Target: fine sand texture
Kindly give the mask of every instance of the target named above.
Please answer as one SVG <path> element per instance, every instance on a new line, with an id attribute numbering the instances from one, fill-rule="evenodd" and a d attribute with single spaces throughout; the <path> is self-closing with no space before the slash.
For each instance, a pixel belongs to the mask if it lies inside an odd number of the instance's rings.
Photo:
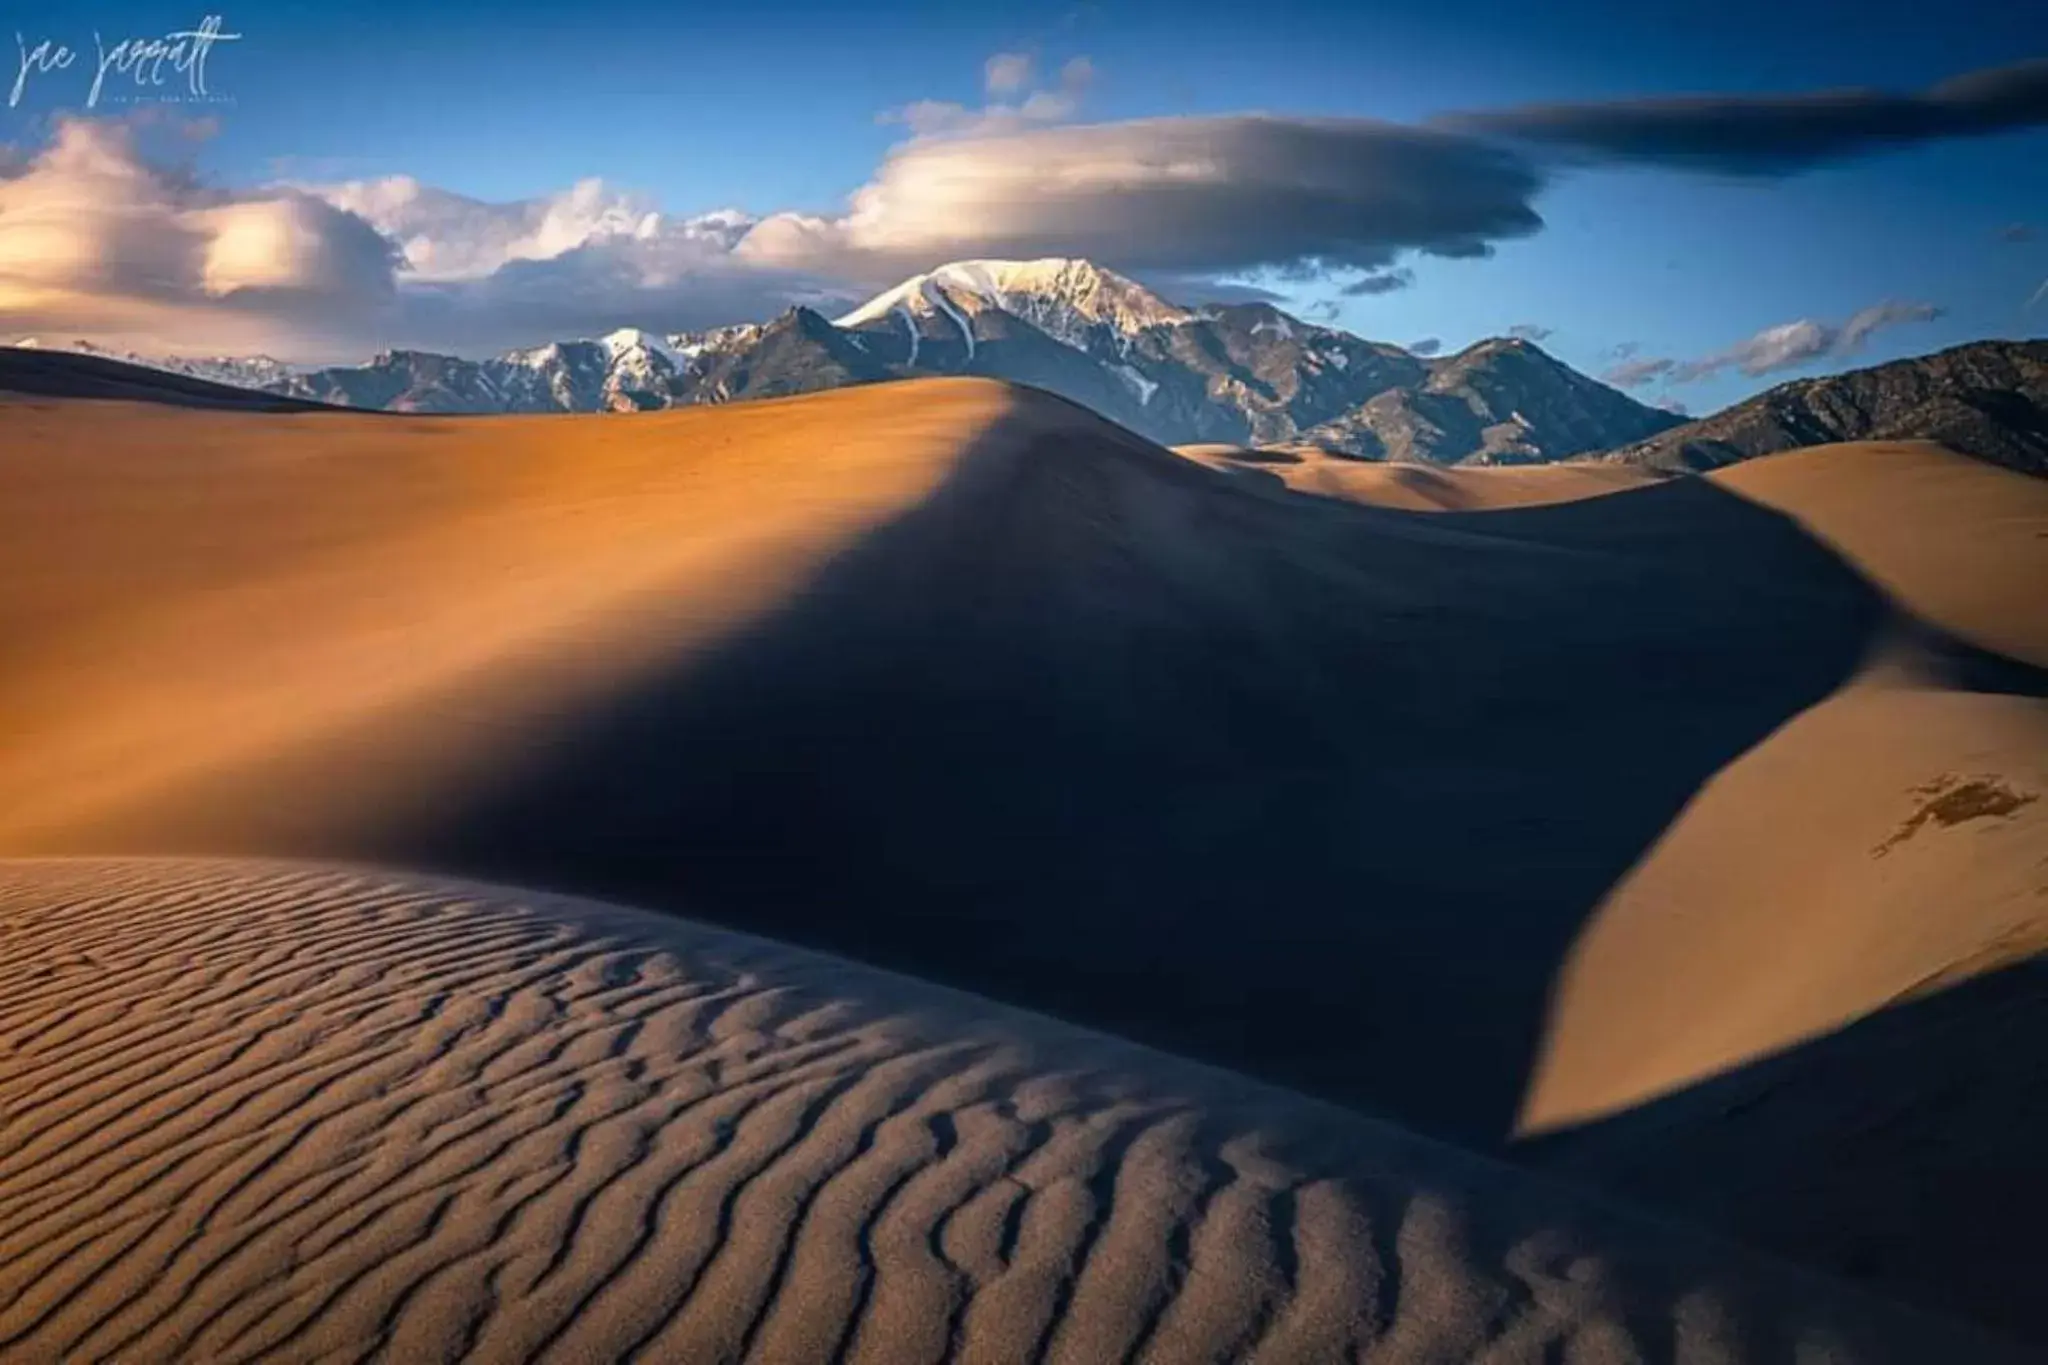
<path id="1" fill-rule="evenodd" d="M 1456 470 L 1416 507 L 1320 495 L 1171 454 L 1043 393 L 950 379 L 643 416 L 450 419 L 216 412 L 50 398 L 0 407 L 0 856 L 173 854 L 310 858 L 474 877 L 631 904 L 832 953 L 1042 1012 L 1616 1190 L 1753 1244 L 2048 1345 L 2026 1270 L 2041 1222 L 2048 1036 L 2023 989 L 2048 916 L 2044 749 L 2048 487 L 1929 447 L 1843 446 L 1555 501 L 1527 489 L 1594 491 L 1574 470 Z M 1934 1009 L 1943 1040 L 1999 1038 L 1999 1064 L 1958 1101 L 1955 1045 L 1898 1041 Z M 1717 1098 L 1763 1074 L 1801 1076 L 1798 1105 Z"/>
<path id="2" fill-rule="evenodd" d="M 1204 465 L 1254 480 L 1276 481 L 1296 491 L 1376 506 L 1418 511 L 1473 511 L 1571 501 L 1653 483 L 1661 476 L 1638 468 L 1615 465 L 1569 464 L 1486 467 L 1451 467 L 1358 460 L 1304 446 L 1244 447 L 1221 444 L 1174 446 L 1175 451 Z"/>
<path id="3" fill-rule="evenodd" d="M 1545 1190 L 1531 1178 L 1224 1074 L 895 977 L 669 918 L 471 884 L 274 863 L 0 860 L 0 1238 L 0 1355 L 15 1360 L 935 1361 L 2017 1361 L 1989 1341 Z"/>

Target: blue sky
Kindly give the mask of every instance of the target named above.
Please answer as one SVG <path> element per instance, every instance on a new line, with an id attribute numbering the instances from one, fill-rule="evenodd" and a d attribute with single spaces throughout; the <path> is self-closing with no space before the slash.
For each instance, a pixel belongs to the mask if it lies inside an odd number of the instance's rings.
<path id="1" fill-rule="evenodd" d="M 1046 87 L 1066 61 L 1086 57 L 1091 73 L 1063 124 L 1247 113 L 1419 122 L 1450 112 L 1678 94 L 1771 95 L 1858 85 L 1913 92 L 1968 72 L 2048 54 L 2048 20 L 2036 6 L 1966 0 L 1946 5 L 1734 0 L 1668 14 L 1663 7 L 1463 0 L 1459 4 L 879 3 L 565 7 L 558 4 L 335 4 L 330 1 L 220 10 L 230 33 L 208 63 L 213 90 L 232 101 L 177 109 L 212 116 L 211 136 L 172 149 L 208 184 L 254 195 L 280 180 L 319 185 L 399 177 L 487 203 L 544 199 L 588 178 L 674 217 L 723 208 L 836 216 L 912 130 L 877 115 L 922 99 L 984 105 L 984 62 L 994 53 L 1031 54 Z M 1697 361 L 1771 327 L 1804 320 L 1837 325 L 1883 302 L 1930 305 L 1940 316 L 1875 329 L 1860 348 L 1752 376 L 1731 363 L 1689 383 L 1643 385 L 1636 394 L 1706 411 L 1791 375 L 1921 352 L 1977 337 L 2048 332 L 2048 300 L 2027 305 L 2048 274 L 2048 129 L 2034 125 L 1981 137 L 1935 138 L 1761 180 L 1671 166 L 1572 165 L 1549 172 L 1532 202 L 1543 230 L 1498 238 L 1483 260 L 1394 253 L 1413 284 L 1377 295 L 1343 296 L 1343 273 L 1304 279 L 1233 269 L 1219 273 L 1264 281 L 1294 307 L 1377 339 L 1459 346 L 1522 323 L 1551 330 L 1543 345 L 1596 374 L 1626 355 Z M 70 0 L 60 8 L 12 16 L 29 45 L 48 37 L 90 51 L 95 40 L 189 28 L 200 15 L 174 6 Z M 83 102 L 83 71 L 33 75 L 0 136 L 25 157 L 52 135 L 55 117 Z M 683 294 L 654 292 L 634 308 L 694 312 Z M 621 320 L 681 327 L 706 318 L 643 315 Z M 2032 225 L 2031 240 L 2003 240 L 2012 225 Z"/>

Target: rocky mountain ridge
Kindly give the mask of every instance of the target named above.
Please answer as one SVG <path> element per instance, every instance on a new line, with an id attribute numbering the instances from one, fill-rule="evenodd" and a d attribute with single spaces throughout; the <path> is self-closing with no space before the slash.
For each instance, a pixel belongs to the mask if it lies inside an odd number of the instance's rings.
<path id="1" fill-rule="evenodd" d="M 1438 360 L 1305 321 L 1262 302 L 1183 308 L 1124 276 L 1082 260 L 1054 258 L 1035 261 L 962 261 L 915 276 L 832 320 L 801 306 L 770 321 L 664 336 L 628 327 L 596 339 L 562 341 L 477 360 L 413 350 L 386 351 L 365 364 L 297 370 L 266 358 L 183 360 L 113 357 L 262 391 L 347 406 L 414 412 L 567 412 L 626 411 L 742 400 L 919 375 L 973 373 L 1058 392 L 1160 443 L 1313 444 L 1354 458 L 1500 463 L 1554 460 L 1642 440 L 1678 421 L 1572 370 L 1524 340 L 1495 339 Z"/>

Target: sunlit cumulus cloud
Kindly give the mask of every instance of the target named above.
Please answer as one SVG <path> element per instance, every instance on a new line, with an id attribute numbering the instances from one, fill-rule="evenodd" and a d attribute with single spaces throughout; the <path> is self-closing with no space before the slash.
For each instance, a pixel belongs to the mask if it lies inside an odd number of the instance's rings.
<path id="1" fill-rule="evenodd" d="M 220 191 L 145 158 L 131 121 L 78 119 L 60 122 L 47 146 L 0 169 L 0 338 L 84 339 L 148 353 L 182 354 L 261 350 L 296 359 L 354 358 L 387 345 L 481 352 L 630 325 L 674 330 L 758 318 L 799 302 L 834 307 L 850 296 L 832 283 L 739 260 L 731 250 L 754 220 L 734 210 L 676 218 L 592 179 L 534 200 L 489 204 L 401 177 L 328 185 L 278 185 L 251 191 Z"/>
<path id="2" fill-rule="evenodd" d="M 184 175 L 151 165 L 139 152 L 134 127 L 116 120 L 62 120 L 41 152 L 11 165 L 0 182 L 0 326 L 15 333 L 88 329 L 103 336 L 130 337 L 174 349 L 200 337 L 253 344 L 331 326 L 379 310 L 393 297 L 398 258 L 389 241 L 360 217 L 298 190 L 282 188 L 235 194 L 206 188 Z"/>
<path id="3" fill-rule="evenodd" d="M 1602 373 L 1606 382 L 1627 388 L 1642 387 L 1661 380 L 1680 383 L 1697 381 L 1731 369 L 1752 378 L 1788 370 L 1819 360 L 1850 355 L 1859 351 L 1874 332 L 1896 325 L 1940 318 L 1944 310 L 1931 304 L 1887 302 L 1862 309 L 1840 324 L 1802 319 L 1771 326 L 1721 351 L 1697 359 L 1681 361 L 1669 358 L 1628 359 Z"/>
<path id="4" fill-rule="evenodd" d="M 671 224 L 643 197 L 615 192 L 598 179 L 587 179 L 556 195 L 494 204 L 422 184 L 410 176 L 393 177 L 304 187 L 331 204 L 360 216 L 398 244 L 413 277 L 423 280 L 478 279 L 515 260 L 545 260 L 592 242 L 653 239 L 667 232 L 696 237 L 693 223 Z M 711 216 L 711 223 L 750 221 L 735 212 Z"/>
<path id="5" fill-rule="evenodd" d="M 784 214 L 765 219 L 739 243 L 738 254 L 758 262 L 877 280 L 958 257 L 1062 255 L 1100 258 L 1131 270 L 1232 272 L 1305 263 L 1378 271 L 1405 250 L 1460 258 L 1485 255 L 1494 241 L 1534 233 L 1543 223 L 1531 204 L 1541 177 L 1520 158 L 1472 139 L 1371 120 L 1295 119 L 1255 116 L 1139 120 L 985 136 L 915 140 L 896 149 L 839 218 Z"/>
<path id="6" fill-rule="evenodd" d="M 732 250 L 756 219 L 735 208 L 688 216 L 665 214 L 649 199 L 589 178 L 553 195 L 490 203 L 426 185 L 406 176 L 305 187 L 326 201 L 361 217 L 395 242 L 404 259 L 399 313 L 390 325 L 407 343 L 463 351 L 492 350 L 559 337 L 589 335 L 628 325 L 664 332 L 762 318 L 799 303 L 836 307 L 852 297 L 846 290 L 797 272 L 767 269 L 735 257 Z"/>

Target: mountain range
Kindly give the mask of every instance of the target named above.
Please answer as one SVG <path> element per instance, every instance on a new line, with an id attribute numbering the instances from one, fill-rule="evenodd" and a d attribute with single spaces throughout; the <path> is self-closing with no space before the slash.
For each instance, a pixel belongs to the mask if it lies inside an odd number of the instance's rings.
<path id="1" fill-rule="evenodd" d="M 2025 473 L 2048 476 L 2048 341 L 1979 341 L 1934 354 L 1825 377 L 1789 382 L 1704 419 L 1676 427 L 1608 453 L 1602 458 L 1668 470 L 1708 469 L 1787 449 L 1846 441 L 1922 439 Z"/>
<path id="2" fill-rule="evenodd" d="M 1160 443 L 1307 444 L 1361 458 L 1500 464 L 1554 460 L 1652 437 L 1682 421 L 1578 373 L 1525 340 L 1493 339 L 1436 360 L 1299 319 L 1263 302 L 1184 308 L 1116 273 L 1082 260 L 960 261 L 911 278 L 834 320 L 799 306 L 768 322 L 663 336 L 629 327 L 596 339 L 563 341 L 478 360 L 411 350 L 390 350 L 361 365 L 302 370 L 263 356 L 171 360 L 127 355 L 114 358 L 284 396 L 362 408 L 441 413 L 641 410 L 769 397 L 917 375 L 964 374 L 998 378 L 1058 392 Z"/>
<path id="3" fill-rule="evenodd" d="M 1593 457 L 1669 470 L 1704 469 L 1784 449 L 1835 441 L 1923 438 L 2029 473 L 2048 473 L 2048 342 L 1984 342 L 1847 374 L 1791 382 L 1697 422 L 1645 404 L 1575 370 L 1523 338 L 1493 338 L 1437 359 L 1305 321 L 1261 301 L 1187 308 L 1088 260 L 1054 258 L 1034 261 L 961 261 L 914 276 L 834 319 L 798 306 L 769 321 L 664 335 L 627 327 L 595 339 L 561 341 L 478 360 L 415 350 L 386 350 L 365 364 L 304 370 L 264 356 L 168 359 L 109 354 L 82 342 L 62 347 L 294 399 L 378 410 L 436 413 L 635 411 L 773 397 L 905 377 L 962 374 L 998 378 L 1056 392 L 1164 445 L 1308 446 L 1348 458 L 1441 464 L 1524 464 Z"/>

